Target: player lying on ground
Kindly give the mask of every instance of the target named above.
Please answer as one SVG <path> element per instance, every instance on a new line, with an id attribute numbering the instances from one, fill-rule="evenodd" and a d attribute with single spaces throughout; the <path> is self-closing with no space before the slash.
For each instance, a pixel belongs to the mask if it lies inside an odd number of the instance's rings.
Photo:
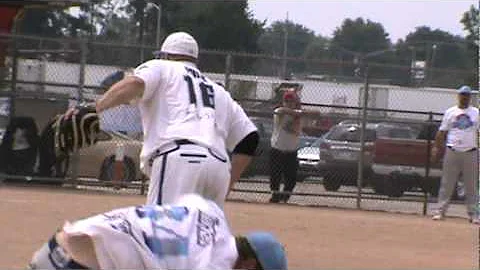
<path id="1" fill-rule="evenodd" d="M 46 243 L 35 253 L 29 266 L 30 269 L 220 269 L 287 269 L 287 262 L 283 247 L 272 234 L 264 232 L 255 232 L 242 236 L 233 236 L 230 230 L 224 213 L 216 203 L 193 194 L 181 196 L 175 203 L 161 206 L 155 205 L 120 208 L 71 223 L 67 223 Z"/>

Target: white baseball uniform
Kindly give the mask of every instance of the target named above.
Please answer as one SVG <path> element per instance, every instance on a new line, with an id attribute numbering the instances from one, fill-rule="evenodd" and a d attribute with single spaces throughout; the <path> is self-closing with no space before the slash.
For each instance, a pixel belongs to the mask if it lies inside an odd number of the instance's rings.
<path id="1" fill-rule="evenodd" d="M 235 239 L 230 230 L 224 214 L 218 205 L 212 201 L 204 199 L 198 195 L 190 194 L 182 196 L 176 203 L 167 206 L 151 205 L 121 208 L 64 225 L 63 230 L 67 236 L 86 235 L 90 236 L 93 242 L 96 256 L 101 269 L 232 269 L 238 257 Z"/>
<path id="2" fill-rule="evenodd" d="M 133 74 L 145 82 L 145 89 L 139 103 L 144 135 L 144 144 L 140 155 L 142 171 L 150 178 L 150 183 L 147 198 L 147 204 L 160 204 L 171 203 L 180 195 L 190 193 L 196 193 L 213 200 L 222 206 L 228 191 L 230 176 L 230 163 L 227 150 L 232 151 L 239 142 L 256 128 L 239 105 L 235 102 L 224 88 L 203 75 L 194 64 L 187 62 L 160 60 L 156 59 L 142 64 L 136 68 Z"/>

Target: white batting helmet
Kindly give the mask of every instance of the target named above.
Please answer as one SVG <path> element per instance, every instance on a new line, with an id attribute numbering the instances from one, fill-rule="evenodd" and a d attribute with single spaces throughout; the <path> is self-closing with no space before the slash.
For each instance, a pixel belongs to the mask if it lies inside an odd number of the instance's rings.
<path id="1" fill-rule="evenodd" d="M 180 55 L 192 57 L 196 59 L 198 58 L 198 53 L 199 49 L 196 40 L 189 34 L 185 32 L 176 32 L 169 35 L 164 41 L 160 49 L 159 53 L 164 53 L 176 55 Z"/>

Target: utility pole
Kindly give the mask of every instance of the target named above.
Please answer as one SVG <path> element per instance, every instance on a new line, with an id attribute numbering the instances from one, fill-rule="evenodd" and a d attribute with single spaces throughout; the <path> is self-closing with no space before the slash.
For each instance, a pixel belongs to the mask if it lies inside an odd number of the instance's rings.
<path id="1" fill-rule="evenodd" d="M 435 44 L 433 44 L 432 47 L 432 53 L 431 58 L 428 69 L 429 76 L 428 77 L 429 84 L 430 86 L 432 82 L 434 77 L 434 66 L 436 54 L 437 49 L 437 45 Z"/>
<path id="2" fill-rule="evenodd" d="M 288 39 L 288 32 L 287 25 L 289 20 L 288 17 L 288 11 L 286 14 L 286 18 L 284 26 L 284 35 L 283 52 L 283 56 L 282 73 L 283 79 L 286 79 L 287 77 L 287 63 Z"/>
<path id="3" fill-rule="evenodd" d="M 157 8 L 157 15 L 156 34 L 156 48 L 159 49 L 160 47 L 160 42 L 161 26 L 162 8 L 161 2 L 157 4 L 153 2 L 149 2 L 156 10 Z"/>

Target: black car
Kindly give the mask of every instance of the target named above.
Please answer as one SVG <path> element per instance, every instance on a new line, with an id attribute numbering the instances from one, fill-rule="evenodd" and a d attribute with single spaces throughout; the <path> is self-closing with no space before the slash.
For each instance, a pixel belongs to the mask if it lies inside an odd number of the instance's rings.
<path id="1" fill-rule="evenodd" d="M 257 127 L 259 134 L 260 140 L 254 157 L 249 165 L 245 170 L 242 176 L 247 177 L 255 175 L 269 175 L 269 155 L 271 147 L 270 140 L 273 129 L 273 122 L 270 118 L 252 117 L 251 120 Z"/>

